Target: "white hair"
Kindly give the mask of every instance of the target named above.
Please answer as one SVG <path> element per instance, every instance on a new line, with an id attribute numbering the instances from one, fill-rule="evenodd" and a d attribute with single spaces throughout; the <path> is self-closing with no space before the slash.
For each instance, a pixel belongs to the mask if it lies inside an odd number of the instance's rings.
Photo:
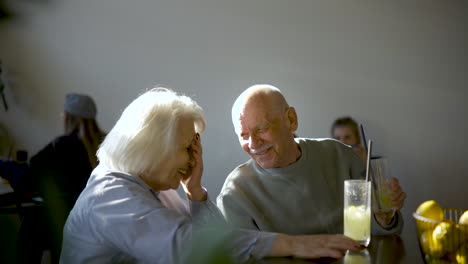
<path id="1" fill-rule="evenodd" d="M 204 131 L 206 124 L 202 108 L 194 101 L 186 96 L 177 94 L 170 89 L 158 87 L 150 90 L 141 95 L 128 105 L 115 125 L 106 137 L 99 149 L 97 155 L 101 163 L 110 168 L 136 176 L 152 171 L 173 154 L 178 143 L 176 138 L 179 121 L 183 118 L 188 118 L 193 120 L 196 132 L 200 133 Z"/>

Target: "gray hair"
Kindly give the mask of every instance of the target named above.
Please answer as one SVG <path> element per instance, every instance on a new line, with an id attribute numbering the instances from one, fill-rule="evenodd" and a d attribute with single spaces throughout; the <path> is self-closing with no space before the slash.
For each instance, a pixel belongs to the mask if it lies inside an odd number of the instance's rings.
<path id="1" fill-rule="evenodd" d="M 176 138 L 179 121 L 183 118 L 188 118 L 193 120 L 196 132 L 200 133 L 204 131 L 206 124 L 202 108 L 194 101 L 186 96 L 177 94 L 171 90 L 166 88 L 158 87 L 150 90 L 141 95 L 128 105 L 115 125 L 109 133 L 100 147 L 97 153 L 98 159 L 106 166 L 112 169 L 118 170 L 135 176 L 139 176 L 147 172 L 151 172 L 175 152 Z"/>

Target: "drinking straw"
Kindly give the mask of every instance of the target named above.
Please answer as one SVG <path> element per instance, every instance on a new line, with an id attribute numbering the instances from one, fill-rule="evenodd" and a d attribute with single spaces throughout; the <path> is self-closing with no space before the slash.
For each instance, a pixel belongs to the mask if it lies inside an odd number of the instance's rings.
<path id="1" fill-rule="evenodd" d="M 375 191 L 371 193 L 375 196 L 375 200 L 378 208 L 382 208 L 381 206 L 379 194 L 379 188 L 375 180 L 375 176 L 373 172 L 372 173 L 370 164 L 371 156 L 371 148 L 372 142 L 373 141 L 369 140 L 369 149 L 367 144 L 366 143 L 366 138 L 363 126 L 360 122 L 359 126 L 360 128 L 360 133 L 361 135 L 364 148 L 367 154 L 366 175 L 366 181 L 370 180 L 369 179 L 369 175 L 370 173 L 371 182 L 373 183 L 371 183 Z"/>
<path id="2" fill-rule="evenodd" d="M 366 168 L 366 181 L 369 181 L 370 167 L 370 161 L 372 146 L 372 140 L 369 140 L 368 145 L 367 157 Z"/>
<path id="3" fill-rule="evenodd" d="M 362 137 L 362 141 L 364 146 L 364 148 L 366 152 L 366 154 L 368 150 L 366 142 L 366 137 L 364 131 L 363 125 L 361 124 L 359 124 L 361 137 Z"/>
<path id="4" fill-rule="evenodd" d="M 371 172 L 371 168 L 370 164 L 372 149 L 372 140 L 369 140 L 368 143 L 367 159 L 366 166 L 366 181 L 369 181 L 371 178 L 371 183 L 375 191 L 376 192 L 372 192 L 375 197 L 375 199 L 378 208 L 382 208 L 379 195 L 379 188 L 375 180 L 375 175 Z M 370 178 L 369 176 L 370 174 Z"/>

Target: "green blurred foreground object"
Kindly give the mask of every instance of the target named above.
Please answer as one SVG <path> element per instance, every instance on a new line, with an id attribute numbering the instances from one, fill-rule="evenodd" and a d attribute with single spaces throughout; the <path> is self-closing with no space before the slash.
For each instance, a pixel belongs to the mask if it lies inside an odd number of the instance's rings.
<path id="1" fill-rule="evenodd" d="M 213 223 L 205 226 L 206 227 L 194 232 L 192 247 L 189 259 L 191 263 L 223 264 L 228 264 L 233 263 L 231 258 L 229 254 L 229 250 L 226 245 L 229 245 L 230 237 L 230 233 L 226 230 L 226 226 L 221 223 L 216 223 L 214 220 Z"/>

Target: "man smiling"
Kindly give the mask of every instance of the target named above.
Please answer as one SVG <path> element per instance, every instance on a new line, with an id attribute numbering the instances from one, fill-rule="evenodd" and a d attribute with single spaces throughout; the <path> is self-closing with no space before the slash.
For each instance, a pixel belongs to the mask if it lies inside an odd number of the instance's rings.
<path id="1" fill-rule="evenodd" d="M 365 171 L 363 162 L 350 147 L 332 139 L 317 139 L 295 138 L 294 133 L 298 127 L 298 119 L 295 109 L 288 104 L 279 89 L 270 85 L 254 85 L 243 92 L 237 99 L 232 108 L 232 120 L 242 148 L 252 159 L 237 167 L 228 177 L 217 200 L 218 206 L 229 223 L 244 228 L 290 234 L 333 234 L 342 233 L 343 223 L 343 184 L 346 179 L 362 179 Z M 399 212 L 394 217 L 385 221 L 379 218 L 372 218 L 372 234 L 383 234 L 400 233 L 403 225 L 403 221 Z M 406 195 L 399 185 L 393 190 L 392 200 L 394 206 L 398 211 L 403 205 Z M 326 244 L 329 235 L 324 235 L 319 238 Z"/>

